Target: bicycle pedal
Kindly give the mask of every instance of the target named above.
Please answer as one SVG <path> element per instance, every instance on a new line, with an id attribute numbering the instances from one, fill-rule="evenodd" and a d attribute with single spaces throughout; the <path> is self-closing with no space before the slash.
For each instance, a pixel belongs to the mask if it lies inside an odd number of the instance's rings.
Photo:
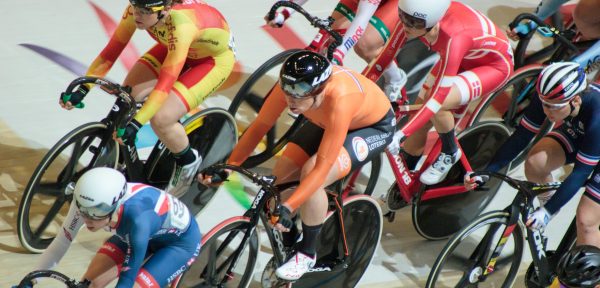
<path id="1" fill-rule="evenodd" d="M 388 221 L 389 223 L 393 222 L 395 218 L 395 211 L 391 211 L 382 216 L 385 217 Z"/>

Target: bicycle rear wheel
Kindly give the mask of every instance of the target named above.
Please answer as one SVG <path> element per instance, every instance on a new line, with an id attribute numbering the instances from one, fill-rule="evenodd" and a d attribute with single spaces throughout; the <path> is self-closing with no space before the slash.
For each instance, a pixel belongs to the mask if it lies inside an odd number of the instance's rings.
<path id="1" fill-rule="evenodd" d="M 81 174 L 93 167 L 105 166 L 115 168 L 119 152 L 119 146 L 112 138 L 112 131 L 108 131 L 107 126 L 99 121 L 82 125 L 71 131 L 57 142 L 46 154 L 33 173 L 25 189 L 19 205 L 17 227 L 19 239 L 23 247 L 32 253 L 40 253 L 44 251 L 60 230 L 73 196 L 65 193 L 65 189 L 69 183 L 76 181 Z"/>
<path id="2" fill-rule="evenodd" d="M 281 65 L 286 58 L 301 49 L 290 49 L 282 52 L 274 56 L 258 68 L 246 81 L 235 96 L 230 105 L 228 110 L 235 118 L 241 131 L 245 131 L 246 129 L 256 117 L 266 98 L 278 80 Z M 251 156 L 243 163 L 243 167 L 250 168 L 260 165 L 269 159 L 279 151 L 273 151 L 282 137 L 289 129 L 296 119 L 285 112 L 279 119 L 277 124 L 270 130 Z"/>
<path id="3" fill-rule="evenodd" d="M 336 213 L 329 213 L 321 231 L 317 253 L 318 258 L 316 266 L 312 269 L 318 269 L 321 265 L 338 261 L 342 258 L 344 253 L 342 243 L 344 230 L 349 251 L 345 264 L 336 265 L 334 271 L 325 271 L 306 274 L 292 285 L 295 287 L 355 287 L 370 264 L 381 237 L 383 227 L 381 211 L 376 201 L 366 195 L 356 195 L 345 199 L 343 205 L 343 232 L 338 222 Z"/>
<path id="4" fill-rule="evenodd" d="M 500 254 L 496 260 L 494 271 L 484 276 L 488 263 L 501 238 L 507 227 L 509 215 L 506 211 L 493 211 L 482 215 L 476 219 L 454 236 L 445 246 L 433 265 L 426 284 L 426 288 L 441 287 L 500 287 L 507 288 L 513 286 L 522 257 L 524 244 L 523 233 L 519 224 L 515 224 L 514 228 L 508 237 Z"/>
<path id="5" fill-rule="evenodd" d="M 178 287 L 248 287 L 252 279 L 253 274 L 257 259 L 258 247 L 258 235 L 255 229 L 250 230 L 252 224 L 248 218 L 244 217 L 234 217 L 224 221 L 203 236 L 201 252 L 192 266 L 183 274 L 177 286 Z M 226 275 L 228 268 L 232 261 L 237 261 L 231 274 Z M 247 231 L 251 233 L 244 246 L 242 246 L 242 240 Z M 240 253 L 238 258 L 231 257 L 239 248 Z M 223 281 L 227 278 L 227 282 Z"/>
<path id="6" fill-rule="evenodd" d="M 227 159 L 237 142 L 237 127 L 234 118 L 226 110 L 214 107 L 205 109 L 191 116 L 182 123 L 186 131 L 190 142 L 190 146 L 196 149 L 202 158 L 202 162 L 198 170 L 201 171 L 206 168 L 217 163 L 222 163 Z M 146 166 L 149 183 L 158 187 L 165 187 L 174 168 L 175 163 L 172 155 L 166 147 L 159 141 L 155 146 Z M 219 187 L 207 187 L 197 183 L 195 178 L 186 194 L 180 197 L 180 200 L 187 205 L 193 215 L 195 215 L 203 209 L 210 202 Z"/>
<path id="7" fill-rule="evenodd" d="M 413 224 L 419 234 L 423 237 L 430 240 L 437 240 L 446 238 L 455 233 L 480 214 L 495 196 L 502 182 L 492 177 L 486 185 L 486 192 L 477 189 L 457 194 L 424 200 L 428 189 L 432 189 L 450 186 L 463 186 L 463 178 L 466 172 L 462 165 L 457 164 L 452 168 L 444 181 L 432 186 L 423 186 L 425 190 L 418 194 L 412 206 Z M 458 135 L 459 142 L 471 166 L 474 171 L 484 168 L 494 156 L 499 147 L 509 136 L 509 131 L 503 124 L 492 122 L 486 122 L 469 128 Z M 499 173 L 505 173 L 507 168 L 503 168 Z"/>

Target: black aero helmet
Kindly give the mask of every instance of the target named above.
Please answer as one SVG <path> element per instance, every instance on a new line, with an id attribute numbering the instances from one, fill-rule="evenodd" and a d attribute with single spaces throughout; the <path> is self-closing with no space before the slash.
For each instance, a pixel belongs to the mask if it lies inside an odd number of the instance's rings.
<path id="1" fill-rule="evenodd" d="M 324 84 L 330 78 L 332 71 L 332 65 L 326 57 L 314 52 L 304 50 L 295 53 L 288 57 L 284 62 L 280 72 L 280 81 L 283 91 L 287 94 L 295 98 L 302 98 L 314 95 L 321 91 Z"/>
<path id="2" fill-rule="evenodd" d="M 600 284 L 600 249 L 597 247 L 589 245 L 583 245 L 572 248 L 569 252 L 562 256 L 557 266 L 557 275 L 561 283 L 562 283 L 571 287 L 593 287 L 596 285 Z"/>

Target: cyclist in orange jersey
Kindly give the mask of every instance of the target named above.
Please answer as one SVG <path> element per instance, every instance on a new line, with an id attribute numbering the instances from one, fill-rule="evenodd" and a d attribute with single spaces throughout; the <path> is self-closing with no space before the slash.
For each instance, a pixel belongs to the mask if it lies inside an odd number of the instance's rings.
<path id="1" fill-rule="evenodd" d="M 288 107 L 292 113 L 303 115 L 309 120 L 291 139 L 273 171 L 279 183 L 284 183 L 300 179 L 300 184 L 289 198 L 281 205 L 280 218 L 275 228 L 284 232 L 297 229 L 292 217 L 292 211 L 301 211 L 303 237 L 298 252 L 286 263 L 277 269 L 276 274 L 279 278 L 292 281 L 298 279 L 314 265 L 316 257 L 315 243 L 326 215 L 328 203 L 324 188 L 346 175 L 354 168 L 359 167 L 381 153 L 392 140 L 395 123 L 395 119 L 389 100 L 376 84 L 354 71 L 332 64 L 322 55 L 308 51 L 300 51 L 290 56 L 283 64 L 280 75 L 281 86 L 276 87 L 261 109 L 256 120 L 251 124 L 234 149 L 228 162 L 239 166 L 251 154 L 261 139 L 276 122 L 280 114 Z M 211 176 L 201 175 L 199 180 L 207 185 L 211 183 Z M 284 233 L 285 238 L 295 233 Z"/>
<path id="2" fill-rule="evenodd" d="M 106 75 L 137 29 L 146 30 L 157 43 L 139 59 L 128 74 L 123 84 L 132 87 L 132 94 L 139 102 L 148 96 L 145 103 L 124 131 L 119 131 L 118 135 L 126 145 L 133 147 L 138 130 L 149 121 L 158 137 L 173 154 L 176 161 L 176 166 L 170 180 L 166 191 L 174 195 L 179 196 L 186 192 L 201 161 L 197 151 L 191 148 L 185 130 L 178 120 L 189 111 L 197 107 L 206 97 L 212 93 L 229 77 L 235 62 L 233 40 L 227 22 L 218 10 L 199 0 L 130 0 L 121 20 L 109 42 L 89 68 L 86 75 L 102 77 Z M 66 109 L 79 108 L 83 107 L 81 102 L 91 87 L 82 85 L 73 94 L 61 96 L 60 105 Z"/>

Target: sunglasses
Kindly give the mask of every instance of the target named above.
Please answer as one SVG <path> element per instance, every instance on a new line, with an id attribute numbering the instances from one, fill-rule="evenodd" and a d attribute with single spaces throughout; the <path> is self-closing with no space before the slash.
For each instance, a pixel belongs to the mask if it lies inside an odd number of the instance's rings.
<path id="1" fill-rule="evenodd" d="M 400 19 L 404 25 L 405 27 L 415 29 L 425 29 L 426 27 L 426 21 L 423 19 L 412 16 L 399 9 L 398 11 L 399 13 Z"/>
<path id="2" fill-rule="evenodd" d="M 558 110 L 563 108 L 567 106 L 572 102 L 570 101 L 563 103 L 556 104 L 552 103 L 550 103 L 542 101 L 542 106 L 550 110 Z"/>
<path id="3" fill-rule="evenodd" d="M 140 7 L 132 6 L 134 10 L 138 11 L 140 14 L 147 15 L 153 14 L 160 11 L 164 10 L 164 6 L 146 7 Z"/>

